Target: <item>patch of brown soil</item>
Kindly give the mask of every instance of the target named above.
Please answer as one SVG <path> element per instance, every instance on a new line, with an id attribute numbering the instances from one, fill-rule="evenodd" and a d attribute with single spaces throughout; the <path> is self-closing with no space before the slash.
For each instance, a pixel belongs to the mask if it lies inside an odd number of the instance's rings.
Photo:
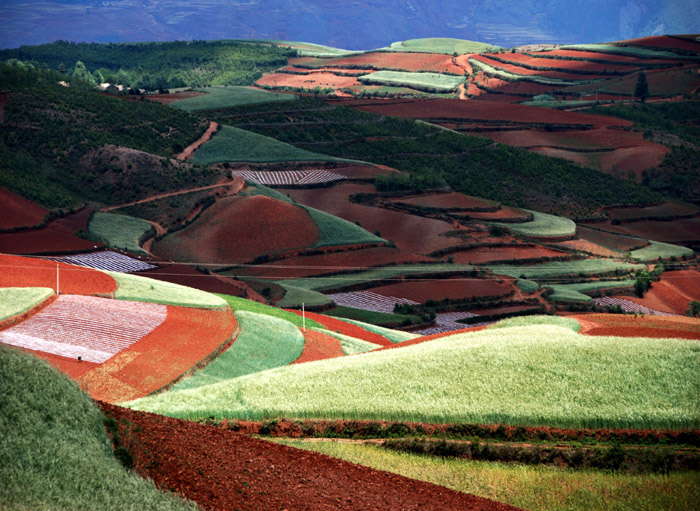
<path id="1" fill-rule="evenodd" d="M 204 95 L 206 93 L 191 91 L 187 91 L 183 92 L 163 94 L 151 94 L 144 96 L 147 100 L 154 101 L 165 105 L 169 105 L 177 101 L 193 97 Z"/>
<path id="2" fill-rule="evenodd" d="M 272 74 L 264 76 L 255 83 L 260 86 L 283 87 L 313 89 L 317 87 L 324 88 L 330 87 L 336 89 L 361 85 L 356 77 L 338 75 L 327 72 L 315 72 L 310 74 L 301 75 L 282 73 Z"/>
<path id="3" fill-rule="evenodd" d="M 30 227 L 40 224 L 48 213 L 47 209 L 5 189 L 0 188 L 0 229 L 9 229 L 21 227 Z"/>
<path id="4" fill-rule="evenodd" d="M 700 240 L 700 217 L 695 217 L 691 218 L 683 218 L 672 221 L 661 221 L 647 220 L 625 223 L 619 225 L 605 224 L 599 225 L 606 230 L 622 234 L 640 237 L 657 241 L 669 243 L 682 243 L 688 241 L 695 241 Z"/>
<path id="5" fill-rule="evenodd" d="M 498 262 L 505 261 L 521 261 L 525 260 L 557 258 L 566 257 L 568 254 L 543 247 L 526 245 L 522 246 L 515 245 L 513 246 L 493 247 L 468 249 L 456 252 L 450 254 L 455 263 L 464 264 L 477 264 Z"/>
<path id="6" fill-rule="evenodd" d="M 195 151 L 205 143 L 209 141 L 213 135 L 218 130 L 219 124 L 213 121 L 210 121 L 209 127 L 203 135 L 198 140 L 191 144 L 180 153 L 176 157 L 176 159 L 183 161 L 189 160 Z"/>
<path id="7" fill-rule="evenodd" d="M 488 200 L 470 196 L 455 192 L 449 192 L 447 193 L 431 194 L 408 197 L 400 197 L 390 200 L 390 202 L 399 203 L 404 203 L 425 208 L 448 209 L 471 210 L 476 209 L 497 208 L 498 204 Z"/>
<path id="8" fill-rule="evenodd" d="M 139 412 L 102 404 L 103 409 L 115 418 L 120 425 L 122 442 L 133 457 L 135 470 L 143 476 L 150 478 L 160 487 L 176 491 L 208 510 L 343 510 L 352 509 L 375 510 L 397 509 L 406 510 L 512 510 L 516 508 L 435 485 L 364 467 L 316 453 L 301 450 L 253 438 L 225 429 Z"/>
<path id="9" fill-rule="evenodd" d="M 135 274 L 154 279 L 178 284 L 213 293 L 218 293 L 236 296 L 247 297 L 247 286 L 243 283 L 234 279 L 214 274 L 208 274 L 202 273 L 190 266 L 181 264 L 164 264 L 153 270 L 138 272 Z"/>
<path id="10" fill-rule="evenodd" d="M 587 335 L 633 337 L 668 338 L 700 339 L 700 320 L 681 316 L 641 316 L 610 314 L 589 314 L 581 316 L 570 316 L 582 325 L 581 333 Z"/>
<path id="11" fill-rule="evenodd" d="M 282 192 L 289 195 L 298 202 L 324 211 L 352 222 L 359 221 L 362 227 L 370 232 L 379 231 L 381 237 L 387 240 L 393 240 L 399 249 L 422 254 L 427 254 L 457 244 L 457 240 L 440 235 L 453 229 L 452 225 L 446 222 L 349 202 L 349 196 L 355 193 L 374 193 L 374 186 L 350 183 L 344 183 L 325 190 L 321 193 L 317 190 L 283 189 Z"/>
<path id="12" fill-rule="evenodd" d="M 429 300 L 439 301 L 447 298 L 455 300 L 472 298 L 477 297 L 504 296 L 514 291 L 513 286 L 513 279 L 504 279 L 500 282 L 493 280 L 466 277 L 462 278 L 414 280 L 414 279 L 373 288 L 370 291 L 387 296 L 405 298 L 423 303 Z"/>
<path id="13" fill-rule="evenodd" d="M 343 350 L 339 340 L 329 335 L 311 330 L 307 329 L 307 331 L 303 333 L 305 341 L 302 353 L 298 359 L 292 364 L 302 363 L 340 357 L 344 356 Z"/>
<path id="14" fill-rule="evenodd" d="M 317 242 L 319 234 L 316 226 L 307 212 L 300 207 L 264 196 L 244 197 L 235 196 L 222 199 L 206 210 L 194 223 L 154 244 L 151 250 L 157 255 L 166 259 L 221 264 L 250 261 L 261 255 L 311 247 Z"/>

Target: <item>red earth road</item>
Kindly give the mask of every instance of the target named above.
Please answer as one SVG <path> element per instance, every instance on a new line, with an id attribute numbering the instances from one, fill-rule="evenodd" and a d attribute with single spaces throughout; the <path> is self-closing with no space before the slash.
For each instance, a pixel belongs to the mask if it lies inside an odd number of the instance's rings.
<path id="1" fill-rule="evenodd" d="M 195 151 L 205 143 L 209 141 L 213 135 L 218 129 L 219 125 L 215 121 L 210 121 L 210 125 L 203 135 L 198 140 L 191 144 L 180 153 L 176 157 L 176 159 L 183 161 L 189 160 Z"/>
<path id="2" fill-rule="evenodd" d="M 361 466 L 320 454 L 301 450 L 249 437 L 226 429 L 125 409 L 101 403 L 102 408 L 118 421 L 122 442 L 133 457 L 135 470 L 143 476 L 151 478 L 157 486 L 175 491 L 194 501 L 207 510 L 342 510 L 434 510 L 513 511 L 517 508 L 432 484 Z"/>

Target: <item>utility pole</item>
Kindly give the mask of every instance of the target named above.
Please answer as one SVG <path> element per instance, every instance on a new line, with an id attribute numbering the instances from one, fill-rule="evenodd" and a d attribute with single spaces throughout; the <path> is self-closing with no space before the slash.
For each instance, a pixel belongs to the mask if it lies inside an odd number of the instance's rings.
<path id="1" fill-rule="evenodd" d="M 305 327 L 305 311 L 304 304 L 302 301 L 302 311 L 303 329 L 304 334 L 306 330 Z"/>
<path id="2" fill-rule="evenodd" d="M 57 262 L 56 267 L 56 291 L 57 295 L 60 294 L 59 281 L 59 265 Z"/>

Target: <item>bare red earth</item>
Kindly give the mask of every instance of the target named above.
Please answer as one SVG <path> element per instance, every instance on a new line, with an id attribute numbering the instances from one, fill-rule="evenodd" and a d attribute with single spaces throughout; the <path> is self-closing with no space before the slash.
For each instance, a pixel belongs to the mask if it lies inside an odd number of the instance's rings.
<path id="1" fill-rule="evenodd" d="M 297 60 L 292 59 L 291 63 L 303 67 L 334 67 L 343 68 L 364 67 L 368 69 L 383 70 L 400 70 L 412 72 L 420 71 L 460 75 L 464 75 L 464 69 L 453 63 L 452 57 L 444 54 L 426 53 L 375 52 L 346 57 L 309 59 Z"/>
<path id="2" fill-rule="evenodd" d="M 546 123 L 553 124 L 603 127 L 618 126 L 624 127 L 633 125 L 630 121 L 608 117 L 549 109 L 545 113 L 541 108 L 522 105 L 500 105 L 477 101 L 463 101 L 456 99 L 398 100 L 387 101 L 377 100 L 358 100 L 344 100 L 341 104 L 372 113 L 422 119 L 474 120 L 502 121 L 514 124 Z"/>
<path id="3" fill-rule="evenodd" d="M 642 218 L 664 218 L 674 219 L 682 216 L 698 214 L 698 207 L 694 205 L 672 201 L 666 201 L 661 204 L 647 207 L 620 207 L 606 208 L 606 213 L 608 217 L 612 219 L 629 220 L 634 220 Z"/>
<path id="4" fill-rule="evenodd" d="M 399 249 L 425 254 L 457 244 L 456 240 L 439 235 L 452 229 L 452 225 L 446 222 L 373 207 L 350 202 L 349 196 L 355 193 L 372 193 L 376 191 L 372 185 L 344 183 L 325 190 L 321 193 L 313 189 L 283 189 L 282 192 L 289 195 L 298 202 L 327 212 L 352 222 L 359 221 L 362 227 L 370 232 L 379 231 L 381 237 L 387 240 L 393 240 Z"/>
<path id="5" fill-rule="evenodd" d="M 222 276 L 215 274 L 208 274 L 202 273 L 190 266 L 182 264 L 164 264 L 153 270 L 138 272 L 135 274 L 154 279 L 178 284 L 213 293 L 218 293 L 245 297 L 249 289 L 244 283 L 231 278 Z"/>
<path id="6" fill-rule="evenodd" d="M 393 344 L 390 340 L 378 334 L 366 330 L 358 326 L 324 315 L 310 312 L 306 312 L 306 317 L 313 320 L 322 325 L 329 330 L 353 337 L 382 346 L 388 346 Z M 290 309 L 289 311 L 301 316 L 303 311 L 293 310 Z"/>
<path id="7" fill-rule="evenodd" d="M 601 73 L 607 71 L 613 71 L 626 73 L 635 71 L 637 68 L 631 66 L 615 65 L 577 60 L 571 60 L 540 58 L 535 57 L 521 53 L 507 53 L 496 55 L 500 59 L 517 66 L 522 65 L 544 68 L 554 68 L 566 71 L 574 70 L 592 74 Z M 581 74 L 579 79 L 586 79 L 587 74 Z"/>
<path id="8" fill-rule="evenodd" d="M 49 211 L 46 209 L 28 200 L 5 189 L 0 188 L 0 229 L 10 229 L 20 227 L 25 227 L 34 226 L 41 223 Z"/>
<path id="9" fill-rule="evenodd" d="M 553 258 L 567 256 L 568 254 L 543 247 L 526 245 L 522 246 L 514 245 L 514 246 L 474 248 L 452 253 L 450 255 L 453 259 L 455 263 L 464 264 L 475 264 L 490 263 L 502 261 L 520 261 L 524 260 Z"/>
<path id="10" fill-rule="evenodd" d="M 543 52 L 542 55 L 549 55 L 558 57 L 573 58 L 577 58 L 601 60 L 608 62 L 625 62 L 643 65 L 656 64 L 666 64 L 671 65 L 675 64 L 676 61 L 664 59 L 643 59 L 632 56 L 629 56 L 617 54 L 596 52 L 573 50 L 553 50 L 551 51 Z M 540 53 L 532 53 L 536 55 Z"/>
<path id="11" fill-rule="evenodd" d="M 262 77 L 256 83 L 261 86 L 284 87 L 312 89 L 319 87 L 324 88 L 328 87 L 337 88 L 342 88 L 356 86 L 361 84 L 355 77 L 349 76 L 342 76 L 327 72 L 318 72 L 301 75 L 282 73 L 271 74 Z"/>
<path id="12" fill-rule="evenodd" d="M 507 64 L 493 59 L 486 55 L 474 55 L 473 59 L 488 65 L 497 69 L 501 69 L 510 73 L 523 76 L 538 76 L 542 77 L 576 81 L 586 79 L 590 79 L 607 78 L 607 76 L 600 74 L 587 74 L 583 75 L 579 74 L 559 71 L 537 70 L 522 67 L 516 64 Z"/>
<path id="13" fill-rule="evenodd" d="M 513 291 L 512 279 L 505 279 L 500 282 L 492 280 L 466 277 L 462 278 L 444 279 L 408 280 L 393 284 L 372 288 L 371 291 L 383 295 L 410 299 L 421 303 L 431 300 L 456 299 L 491 296 L 503 296 Z"/>
<path id="14" fill-rule="evenodd" d="M 692 270 L 683 270 L 664 272 L 661 276 L 661 280 L 653 283 L 651 287 L 644 297 L 640 298 L 636 296 L 625 297 L 626 299 L 647 307 L 658 311 L 681 315 L 685 313 L 688 308 L 688 304 L 693 300 L 700 300 L 700 272 Z"/>
<path id="15" fill-rule="evenodd" d="M 580 238 L 584 240 L 617 252 L 625 252 L 644 247 L 649 243 L 646 241 L 612 233 L 602 231 L 596 228 L 592 228 L 584 226 L 578 226 L 577 231 Z M 607 223 L 603 225 L 607 228 Z"/>
<path id="16" fill-rule="evenodd" d="M 305 341 L 301 356 L 292 364 L 302 363 L 340 357 L 344 356 L 343 350 L 339 340 L 329 335 L 311 330 L 308 330 L 303 334 Z"/>
<path id="17" fill-rule="evenodd" d="M 131 346 L 111 358 L 101 365 L 76 378 L 79 383 L 85 387 L 93 398 L 113 403 L 136 399 L 167 386 L 198 364 L 204 361 L 220 348 L 227 345 L 238 327 L 235 318 L 230 310 L 209 310 L 169 306 L 166 320 L 149 334 Z"/>
<path id="18" fill-rule="evenodd" d="M 619 44 L 656 48 L 663 48 L 680 49 L 700 53 L 700 43 L 681 38 L 666 36 L 652 36 L 642 38 L 620 41 Z"/>
<path id="19" fill-rule="evenodd" d="M 39 259 L 7 255 L 0 255 L 0 287 L 47 287 L 56 290 L 57 270 L 58 266 L 60 292 L 66 294 L 95 295 L 111 295 L 117 288 L 116 281 L 110 276 L 103 272 L 88 268 Z"/>
<path id="20" fill-rule="evenodd" d="M 318 229 L 307 212 L 301 208 L 291 204 L 263 196 L 252 197 L 228 197 L 218 201 L 204 212 L 197 221 L 186 228 L 154 244 L 152 250 L 154 254 L 169 259 L 223 264 L 237 262 L 246 262 L 254 259 L 260 255 L 310 247 L 314 245 L 318 239 Z"/>
<path id="21" fill-rule="evenodd" d="M 504 206 L 494 212 L 469 212 L 468 215 L 471 218 L 489 221 L 490 220 L 496 220 L 494 221 L 510 219 L 508 220 L 523 219 L 523 221 L 531 218 L 528 213 L 520 209 L 508 206 Z"/>
<path id="22" fill-rule="evenodd" d="M 592 315 L 571 316 L 582 324 L 581 333 L 587 335 L 633 337 L 670 338 L 700 339 L 700 320 L 691 318 L 676 316 L 640 316 L 609 314 L 590 314 Z"/>
<path id="23" fill-rule="evenodd" d="M 414 196 L 415 197 L 401 197 L 391 200 L 391 202 L 404 203 L 421 207 L 443 209 L 461 209 L 465 210 L 491 208 L 497 207 L 498 204 L 487 200 L 455 192 L 444 193 Z"/>
<path id="24" fill-rule="evenodd" d="M 189 91 L 185 92 L 174 93 L 164 94 L 151 94 L 144 96 L 146 99 L 158 102 L 162 104 L 169 105 L 179 100 L 200 96 L 205 94 L 201 92 Z"/>
<path id="25" fill-rule="evenodd" d="M 50 222 L 43 228 L 12 233 L 0 233 L 0 252 L 15 254 L 51 254 L 87 251 L 92 250 L 95 246 L 102 247 L 101 243 L 95 242 L 77 237 L 74 233 L 80 230 L 87 231 L 87 224 L 92 209 L 85 208 L 71 215 Z"/>
<path id="26" fill-rule="evenodd" d="M 700 240 L 700 217 L 695 217 L 691 218 L 683 218 L 671 221 L 662 221 L 646 220 L 624 223 L 618 225 L 606 224 L 602 224 L 600 227 L 613 232 L 650 239 L 657 241 L 671 243 L 683 243 L 683 242 Z"/>
<path id="27" fill-rule="evenodd" d="M 278 279 L 297 278 L 325 274 L 360 267 L 369 267 L 403 263 L 408 264 L 431 261 L 431 258 L 394 248 L 386 247 L 376 247 L 360 250 L 355 250 L 308 256 L 303 256 L 290 258 L 263 265 L 259 265 L 243 268 L 239 273 L 249 276 L 255 276 Z"/>
<path id="28" fill-rule="evenodd" d="M 253 438 L 226 429 L 164 417 L 102 404 L 103 409 L 115 418 L 121 428 L 120 437 L 134 459 L 134 468 L 140 474 L 153 480 L 157 486 L 177 492 L 210 511 L 251 510 L 385 510 L 389 509 L 402 510 L 512 510 L 516 508 L 435 485 L 364 467 L 316 453 L 301 450 Z"/>

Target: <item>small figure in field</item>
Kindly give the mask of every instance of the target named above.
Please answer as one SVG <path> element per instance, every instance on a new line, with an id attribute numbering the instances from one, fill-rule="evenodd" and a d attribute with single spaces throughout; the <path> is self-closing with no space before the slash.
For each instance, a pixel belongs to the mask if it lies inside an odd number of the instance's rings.
<path id="1" fill-rule="evenodd" d="M 82 363 L 82 357 L 80 356 L 78 356 L 77 359 L 79 363 Z"/>

